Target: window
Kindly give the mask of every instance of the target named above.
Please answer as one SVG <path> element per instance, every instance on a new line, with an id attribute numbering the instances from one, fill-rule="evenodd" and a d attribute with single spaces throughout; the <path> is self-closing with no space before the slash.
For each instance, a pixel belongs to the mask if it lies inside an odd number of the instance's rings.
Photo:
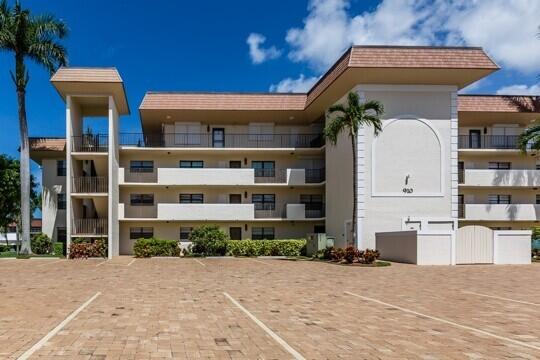
<path id="1" fill-rule="evenodd" d="M 66 197 L 64 193 L 61 193 L 57 194 L 57 209 L 60 210 L 65 210 L 66 208 Z"/>
<path id="2" fill-rule="evenodd" d="M 130 239 L 134 240 L 142 238 L 152 238 L 153 236 L 153 228 L 151 227 L 133 227 L 131 228 L 130 229 Z"/>
<path id="3" fill-rule="evenodd" d="M 540 194 L 536 194 L 536 204 L 539 205 L 540 205 Z"/>
<path id="4" fill-rule="evenodd" d="M 67 235 L 67 231 L 65 227 L 57 227 L 57 241 L 60 242 L 65 243 L 66 241 Z"/>
<path id="5" fill-rule="evenodd" d="M 179 164 L 179 167 L 182 168 L 203 168 L 204 166 L 204 162 L 200 160 L 181 160 Z"/>
<path id="6" fill-rule="evenodd" d="M 242 202 L 241 199 L 241 194 L 229 194 L 229 203 L 232 204 L 240 204 Z"/>
<path id="7" fill-rule="evenodd" d="M 511 169 L 511 163 L 509 162 L 489 162 L 488 167 L 490 169 L 498 169 L 507 170 Z"/>
<path id="8" fill-rule="evenodd" d="M 305 195 L 300 195 L 300 203 L 305 205 L 305 216 L 308 218 L 316 218 L 323 217 L 324 213 L 324 208 L 322 195 L 316 194 L 309 194 Z"/>
<path id="9" fill-rule="evenodd" d="M 193 229 L 192 227 L 180 227 L 180 241 L 184 242 L 189 241 L 189 237 Z"/>
<path id="10" fill-rule="evenodd" d="M 8 227 L 8 231 L 6 232 L 11 233 L 16 233 L 17 231 L 17 227 L 12 225 L 11 225 L 9 226 Z"/>
<path id="11" fill-rule="evenodd" d="M 491 204 L 510 204 L 511 202 L 511 195 L 502 195 L 490 194 L 488 197 L 488 203 Z"/>
<path id="12" fill-rule="evenodd" d="M 314 225 L 314 233 L 323 233 L 327 232 L 325 230 L 325 225 Z"/>
<path id="13" fill-rule="evenodd" d="M 132 160 L 134 161 L 130 161 L 130 172 L 143 173 L 150 173 L 154 171 L 154 162 L 150 160 L 143 160 L 145 161 L 137 160 Z"/>
<path id="14" fill-rule="evenodd" d="M 252 239 L 255 240 L 273 240 L 274 238 L 274 228 L 272 227 L 253 227 L 252 230 Z"/>
<path id="15" fill-rule="evenodd" d="M 252 161 L 252 168 L 254 169 L 255 177 L 274 177 L 275 175 L 275 161 Z"/>
<path id="16" fill-rule="evenodd" d="M 66 176 L 66 161 L 64 160 L 57 160 L 57 176 L 61 177 Z"/>
<path id="17" fill-rule="evenodd" d="M 512 230 L 512 228 L 510 227 L 491 227 L 492 230 Z"/>
<path id="18" fill-rule="evenodd" d="M 130 194 L 130 204 L 133 206 L 153 206 L 154 204 L 154 194 Z"/>
<path id="19" fill-rule="evenodd" d="M 233 240 L 241 240 L 242 238 L 242 231 L 241 227 L 230 227 L 229 230 L 230 239 Z"/>
<path id="20" fill-rule="evenodd" d="M 215 128 L 213 129 L 212 130 L 212 147 L 221 148 L 225 147 L 225 132 L 224 128 Z"/>
<path id="21" fill-rule="evenodd" d="M 235 161 L 230 161 L 229 164 L 229 168 L 241 168 L 241 161 L 233 160 Z"/>
<path id="22" fill-rule="evenodd" d="M 252 203 L 255 204 L 255 210 L 275 210 L 275 194 L 252 194 Z"/>
<path id="23" fill-rule="evenodd" d="M 204 201 L 204 195 L 202 194 L 180 194 L 179 197 L 179 202 L 182 203 L 191 203 L 202 204 Z"/>

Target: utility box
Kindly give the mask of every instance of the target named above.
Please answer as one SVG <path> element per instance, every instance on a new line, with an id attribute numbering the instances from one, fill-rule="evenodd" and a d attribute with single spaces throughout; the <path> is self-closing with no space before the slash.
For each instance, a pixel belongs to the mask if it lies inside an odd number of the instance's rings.
<path id="1" fill-rule="evenodd" d="M 315 255 L 318 251 L 323 250 L 328 247 L 333 247 L 335 238 L 331 237 L 327 237 L 325 233 L 313 233 L 311 234 L 307 234 L 306 255 L 311 256 Z"/>

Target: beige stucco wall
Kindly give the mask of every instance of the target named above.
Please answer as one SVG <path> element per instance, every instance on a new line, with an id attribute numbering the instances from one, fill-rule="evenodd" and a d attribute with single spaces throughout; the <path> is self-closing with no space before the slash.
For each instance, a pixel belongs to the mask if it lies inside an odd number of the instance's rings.
<path id="1" fill-rule="evenodd" d="M 275 239 L 305 238 L 306 234 L 314 232 L 314 226 L 321 223 L 307 222 L 294 222 L 282 221 L 278 222 L 231 222 L 209 223 L 219 225 L 228 235 L 229 227 L 242 227 L 242 239 L 249 239 L 251 236 L 252 227 L 275 227 Z M 180 227 L 190 227 L 195 228 L 205 224 L 200 222 L 126 222 L 120 222 L 120 255 L 131 254 L 134 241 L 129 239 L 130 227 L 153 227 L 155 237 L 163 239 L 179 240 Z"/>
<path id="2" fill-rule="evenodd" d="M 57 210 L 57 194 L 65 192 L 66 177 L 61 177 L 57 176 L 57 160 L 61 160 L 61 158 L 56 159 L 44 159 L 42 162 L 42 231 L 50 237 L 55 240 L 57 239 L 57 227 L 66 227 L 66 210 Z"/>

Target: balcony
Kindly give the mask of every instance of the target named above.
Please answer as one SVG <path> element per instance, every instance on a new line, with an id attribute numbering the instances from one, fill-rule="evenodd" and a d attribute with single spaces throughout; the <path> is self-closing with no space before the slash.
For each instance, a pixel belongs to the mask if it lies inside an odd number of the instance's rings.
<path id="1" fill-rule="evenodd" d="M 148 134 L 136 133 L 121 133 L 119 140 L 120 146 L 128 146 L 146 148 L 255 148 L 319 148 L 324 145 L 324 140 L 321 134 L 226 134 L 218 140 L 213 137 L 212 133 L 189 134 L 183 133 Z"/>
<path id="2" fill-rule="evenodd" d="M 286 207 L 285 218 L 289 220 L 297 220 L 312 219 L 325 218 L 325 208 L 324 204 L 318 208 L 311 205 L 306 208 L 306 204 L 287 204 Z"/>
<path id="3" fill-rule="evenodd" d="M 153 184 L 168 186 L 185 185 L 205 186 L 210 185 L 230 186 L 243 185 L 266 184 L 281 184 L 291 186 L 299 186 L 307 184 L 319 184 L 325 180 L 325 169 L 262 169 L 240 168 L 158 168 L 139 170 L 134 171 L 128 168 L 119 168 L 119 180 L 120 184 L 132 183 Z"/>
<path id="4" fill-rule="evenodd" d="M 517 150 L 518 146 L 518 140 L 519 136 L 515 135 L 482 135 L 478 136 L 464 135 L 458 135 L 458 145 L 459 149 L 496 149 Z"/>
<path id="5" fill-rule="evenodd" d="M 72 152 L 97 153 L 95 152 L 102 153 L 108 152 L 108 134 L 88 134 L 80 136 L 72 136 Z"/>
<path id="6" fill-rule="evenodd" d="M 108 179 L 105 177 L 73 177 L 73 184 L 72 193 L 108 193 Z"/>
<path id="7" fill-rule="evenodd" d="M 92 219 L 74 219 L 73 224 L 73 229 L 72 231 L 73 235 L 90 236 L 107 235 L 108 231 L 107 218 L 94 218 Z"/>
<path id="8" fill-rule="evenodd" d="M 460 183 L 462 186 L 481 187 L 540 187 L 540 170 L 512 170 L 478 169 L 468 169 L 464 171 L 464 176 Z"/>
<path id="9" fill-rule="evenodd" d="M 254 204 L 215 204 L 205 203 L 203 204 L 157 204 L 157 216 L 159 220 L 172 220 L 195 221 L 199 221 L 203 220 L 208 221 L 235 221 L 254 220 Z"/>
<path id="10" fill-rule="evenodd" d="M 530 204 L 464 204 L 464 211 L 461 215 L 463 219 L 473 221 L 536 221 L 540 220 L 540 205 Z"/>

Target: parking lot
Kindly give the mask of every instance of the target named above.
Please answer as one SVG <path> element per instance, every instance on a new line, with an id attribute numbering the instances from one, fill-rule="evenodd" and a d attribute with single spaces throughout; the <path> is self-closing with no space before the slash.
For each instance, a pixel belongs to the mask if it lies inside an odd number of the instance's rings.
<path id="1" fill-rule="evenodd" d="M 293 261 L 273 259 L 137 259 L 121 257 L 110 260 L 0 260 L 0 297 L 2 309 L 0 316 L 0 358 L 18 359 L 149 359 L 153 358 L 216 359 L 477 359 L 512 358 L 536 359 L 540 357 L 540 264 L 520 266 L 479 266 L 425 267 L 397 264 L 379 268 L 349 267 L 310 261 Z"/>

